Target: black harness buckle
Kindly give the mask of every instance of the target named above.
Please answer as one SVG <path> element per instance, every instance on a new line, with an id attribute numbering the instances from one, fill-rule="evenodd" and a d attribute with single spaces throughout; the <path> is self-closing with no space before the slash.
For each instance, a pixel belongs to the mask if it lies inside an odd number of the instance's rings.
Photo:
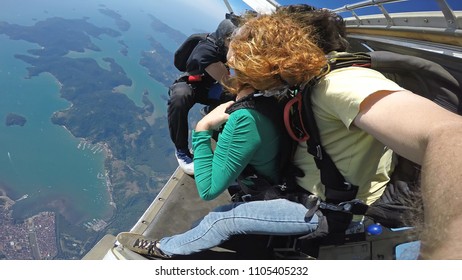
<path id="1" fill-rule="evenodd" d="M 358 199 L 353 199 L 353 200 L 342 202 L 338 204 L 334 204 L 325 202 L 320 202 L 319 208 L 321 209 L 351 214 L 358 215 L 364 215 L 368 207 L 365 203 Z"/>

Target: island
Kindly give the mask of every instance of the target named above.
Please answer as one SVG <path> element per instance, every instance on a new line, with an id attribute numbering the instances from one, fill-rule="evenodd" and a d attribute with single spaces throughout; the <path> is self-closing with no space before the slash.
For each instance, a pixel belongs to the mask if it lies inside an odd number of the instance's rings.
<path id="1" fill-rule="evenodd" d="M 63 201 L 48 202 L 49 207 L 37 205 L 37 215 L 43 213 L 51 219 L 50 211 L 56 215 L 51 218 L 56 221 L 52 227 L 56 227 L 56 237 L 48 234 L 46 240 L 56 240 L 57 250 L 45 256 L 27 253 L 27 245 L 12 247 L 12 251 L 7 254 L 7 259 L 23 258 L 26 253 L 34 259 L 52 258 L 57 259 L 80 259 L 105 234 L 115 234 L 131 229 L 135 219 L 143 213 L 170 177 L 177 165 L 174 155 L 174 148 L 169 137 L 166 116 L 155 116 L 155 105 L 149 96 L 165 93 L 144 91 L 142 97 L 142 105 L 138 106 L 126 95 L 116 90 L 121 86 L 130 87 L 132 82 L 115 58 L 109 57 L 102 58 L 110 67 L 102 68 L 95 59 L 86 57 L 72 58 L 66 55 L 70 52 L 101 51 L 93 42 L 104 36 L 118 38 L 124 53 L 128 53 L 130 45 L 122 40 L 122 33 L 131 26 L 110 9 L 101 9 L 101 13 L 116 19 L 116 25 L 120 31 L 105 27 L 99 27 L 89 22 L 87 18 L 77 19 L 69 19 L 54 17 L 38 21 L 33 26 L 23 26 L 0 21 L 0 35 L 4 35 L 13 40 L 23 40 L 37 44 L 38 48 L 28 50 L 26 54 L 16 54 L 15 58 L 28 64 L 26 80 L 49 72 L 60 84 L 60 97 L 72 104 L 67 108 L 53 113 L 50 117 L 51 122 L 66 129 L 77 138 L 84 139 L 85 143 L 105 147 L 106 155 L 105 163 L 107 188 L 114 208 L 113 217 L 104 221 L 88 221 L 78 224 L 71 223 L 61 214 Z M 159 43 L 153 36 L 146 38 L 150 44 L 150 49 L 143 52 L 139 61 L 140 67 L 146 68 L 152 78 L 168 87 L 179 73 L 173 66 L 172 60 L 173 54 Z M 23 221 L 10 219 L 14 206 L 5 210 L 0 218 L 9 226 L 21 225 L 21 232 L 29 232 L 27 216 Z M 187 37 L 163 25 L 151 15 L 152 27 L 155 31 L 162 25 L 163 31 L 171 35 L 170 40 L 178 42 Z M 10 117 L 12 124 L 21 125 L 25 119 L 15 114 Z M 10 246 L 12 239 L 0 240 L 0 248 Z M 0 237 L 5 233 L 6 225 L 0 228 Z"/>
<path id="2" fill-rule="evenodd" d="M 24 126 L 27 121 L 26 118 L 18 114 L 13 113 L 9 113 L 6 117 L 6 118 L 5 122 L 6 126 L 13 126 L 15 125 L 20 126 Z"/>

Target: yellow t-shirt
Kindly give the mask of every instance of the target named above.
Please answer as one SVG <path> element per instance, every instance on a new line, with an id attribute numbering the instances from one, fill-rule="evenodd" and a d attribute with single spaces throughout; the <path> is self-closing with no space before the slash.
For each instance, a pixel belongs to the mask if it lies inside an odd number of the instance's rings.
<path id="1" fill-rule="evenodd" d="M 380 73 L 371 69 L 359 67 L 349 67 L 335 70 L 323 77 L 313 89 L 312 94 L 313 109 L 323 146 L 347 181 L 360 187 L 356 197 L 369 205 L 378 199 L 382 194 L 394 168 L 393 152 L 370 135 L 353 125 L 353 121 L 359 112 L 361 102 L 370 95 L 381 90 L 398 91 L 403 89 L 392 81 L 387 79 Z M 314 161 L 313 156 L 307 153 L 306 143 L 302 142 L 298 146 L 295 156 L 295 165 L 301 168 L 305 173 L 304 177 L 299 178 L 298 184 L 313 193 L 325 200 L 324 187 L 320 181 L 320 175 Z"/>

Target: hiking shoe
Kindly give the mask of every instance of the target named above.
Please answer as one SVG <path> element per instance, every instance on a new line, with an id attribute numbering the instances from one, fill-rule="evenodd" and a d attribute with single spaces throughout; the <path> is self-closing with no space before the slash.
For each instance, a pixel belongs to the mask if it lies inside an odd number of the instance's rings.
<path id="1" fill-rule="evenodd" d="M 177 150 L 175 154 L 175 156 L 177 160 L 180 167 L 184 172 L 185 173 L 189 175 L 194 175 L 194 164 L 191 153 L 189 151 L 185 152 L 181 150 Z"/>
<path id="2" fill-rule="evenodd" d="M 171 258 L 171 256 L 167 255 L 161 251 L 158 247 L 158 240 L 151 239 L 142 235 L 128 232 L 122 232 L 117 235 L 117 241 L 126 248 L 137 253 L 148 256 L 156 258 L 160 258 L 164 259 Z"/>

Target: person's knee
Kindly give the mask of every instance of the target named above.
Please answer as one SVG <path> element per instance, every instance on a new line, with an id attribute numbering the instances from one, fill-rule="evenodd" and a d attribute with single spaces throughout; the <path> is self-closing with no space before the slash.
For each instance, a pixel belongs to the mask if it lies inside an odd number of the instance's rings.
<path id="1" fill-rule="evenodd" d="M 201 222 L 201 226 L 208 229 L 208 231 L 213 232 L 215 235 L 220 236 L 220 239 L 225 240 L 229 238 L 232 235 L 236 234 L 236 230 L 234 224 L 234 217 L 225 215 L 226 212 L 211 212 L 205 216 Z"/>
<path id="2" fill-rule="evenodd" d="M 203 219 L 201 223 L 206 223 L 210 225 L 215 225 L 213 224 L 221 223 L 221 221 L 225 221 L 231 218 L 233 218 L 233 212 L 234 204 L 229 204 L 227 205 L 219 206 L 207 214 Z"/>
<path id="3" fill-rule="evenodd" d="M 224 238 L 226 238 L 232 235 L 236 234 L 240 232 L 236 225 L 236 219 L 234 209 L 236 207 L 242 203 L 232 203 L 234 204 L 229 204 L 217 207 L 206 215 L 201 222 L 205 226 L 216 233 Z"/>
<path id="4" fill-rule="evenodd" d="M 170 90 L 170 96 L 168 101 L 168 105 L 179 106 L 188 106 L 192 107 L 194 104 L 194 98 L 193 94 L 192 89 L 189 85 L 184 83 L 185 84 L 177 84 L 173 86 Z"/>
<path id="5" fill-rule="evenodd" d="M 169 93 L 170 97 L 185 96 L 191 95 L 192 91 L 192 89 L 190 85 L 186 83 L 182 82 L 181 83 L 177 83 L 172 85 L 169 90 Z"/>

